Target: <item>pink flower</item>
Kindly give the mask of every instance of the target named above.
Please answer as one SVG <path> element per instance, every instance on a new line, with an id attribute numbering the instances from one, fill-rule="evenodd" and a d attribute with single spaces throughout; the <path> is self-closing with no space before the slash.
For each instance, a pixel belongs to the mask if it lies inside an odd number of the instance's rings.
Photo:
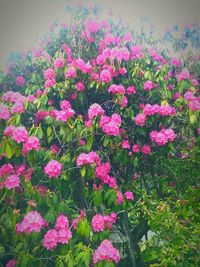
<path id="1" fill-rule="evenodd" d="M 96 214 L 93 218 L 91 224 L 92 224 L 92 228 L 94 232 L 100 232 L 104 231 L 105 224 L 104 223 L 104 219 L 102 215 L 98 214 Z"/>
<path id="2" fill-rule="evenodd" d="M 56 80 L 54 79 L 47 79 L 45 82 L 45 88 L 49 88 L 54 86 L 56 84 Z"/>
<path id="3" fill-rule="evenodd" d="M 140 148 L 139 144 L 134 144 L 132 147 L 132 151 L 135 153 L 139 153 Z"/>
<path id="4" fill-rule="evenodd" d="M 100 159 L 97 153 L 92 151 L 93 152 L 87 153 L 89 154 L 83 153 L 81 153 L 77 158 L 76 162 L 77 166 L 88 165 L 90 165 L 96 163 L 94 164 L 99 165 L 100 163 Z"/>
<path id="5" fill-rule="evenodd" d="M 7 136 L 12 136 L 13 134 L 13 132 L 15 128 L 15 126 L 11 125 L 7 126 L 4 130 L 4 135 Z"/>
<path id="6" fill-rule="evenodd" d="M 182 65 L 180 60 L 176 58 L 172 58 L 170 62 L 171 65 L 177 67 L 177 68 L 181 68 L 181 64 Z"/>
<path id="7" fill-rule="evenodd" d="M 58 233 L 55 229 L 51 229 L 49 230 L 48 230 L 44 237 L 43 242 L 43 246 L 48 250 L 53 250 L 57 245 L 59 237 L 58 239 Z"/>
<path id="8" fill-rule="evenodd" d="M 55 78 L 55 73 L 53 69 L 51 68 L 49 68 L 44 71 L 44 76 L 45 80 L 54 80 Z"/>
<path id="9" fill-rule="evenodd" d="M 2 165 L 0 169 L 0 177 L 3 176 L 7 176 L 5 175 L 12 174 L 14 171 L 13 166 L 9 163 Z"/>
<path id="10" fill-rule="evenodd" d="M 12 259 L 8 261 L 6 265 L 6 267 L 15 267 L 17 263 L 15 259 Z"/>
<path id="11" fill-rule="evenodd" d="M 69 101 L 67 100 L 63 100 L 62 102 L 61 100 L 60 106 L 62 110 L 66 110 L 72 107 L 71 106 L 71 105 Z"/>
<path id="12" fill-rule="evenodd" d="M 95 176 L 100 179 L 104 179 L 104 177 L 106 177 L 110 171 L 111 167 L 109 163 L 108 162 L 104 162 L 106 163 L 103 163 L 100 165 L 96 167 L 95 172 Z"/>
<path id="13" fill-rule="evenodd" d="M 23 113 L 24 111 L 24 103 L 22 102 L 17 102 L 12 106 L 11 111 L 11 113 Z"/>
<path id="14" fill-rule="evenodd" d="M 26 129 L 22 126 L 18 127 L 14 129 L 12 137 L 14 141 L 18 142 L 16 143 L 26 142 L 28 139 L 28 134 Z"/>
<path id="15" fill-rule="evenodd" d="M 93 103 L 95 104 L 91 105 L 88 111 L 88 116 L 90 121 L 91 120 L 95 117 L 103 115 L 105 112 L 103 108 L 102 110 L 102 108 L 99 104 Z"/>
<path id="16" fill-rule="evenodd" d="M 84 83 L 80 81 L 76 84 L 76 87 L 77 91 L 81 92 L 84 91 L 85 87 Z"/>
<path id="17" fill-rule="evenodd" d="M 22 87 L 25 85 L 25 79 L 21 76 L 17 76 L 15 81 L 17 86 Z"/>
<path id="18" fill-rule="evenodd" d="M 33 95 L 30 95 L 28 96 L 27 97 L 28 102 L 31 102 L 29 103 L 33 102 L 35 102 L 33 101 L 37 98 Z"/>
<path id="19" fill-rule="evenodd" d="M 72 78 L 76 78 L 76 70 L 73 66 L 69 68 L 66 72 L 66 79 Z"/>
<path id="20" fill-rule="evenodd" d="M 56 70 L 57 69 L 64 67 L 64 60 L 61 58 L 56 58 L 54 62 L 54 66 Z"/>
<path id="21" fill-rule="evenodd" d="M 122 192 L 118 190 L 117 193 L 117 201 L 120 206 L 123 202 L 124 198 Z"/>
<path id="22" fill-rule="evenodd" d="M 10 117 L 10 113 L 7 106 L 3 104 L 0 103 L 0 119 L 8 120 Z"/>
<path id="23" fill-rule="evenodd" d="M 134 197 L 132 192 L 128 191 L 126 193 L 125 191 L 125 195 L 124 193 L 126 199 L 129 200 L 134 200 Z"/>
<path id="24" fill-rule="evenodd" d="M 104 70 L 101 71 L 100 76 L 100 80 L 101 82 L 110 83 L 111 79 L 112 81 L 112 76 L 109 70 L 104 69 Z"/>
<path id="25" fill-rule="evenodd" d="M 198 128 L 197 131 L 198 135 L 200 135 L 200 128 Z"/>
<path id="26" fill-rule="evenodd" d="M 63 215 L 59 215 L 57 218 L 55 225 L 55 229 L 57 230 L 70 228 L 69 227 L 69 222 L 67 217 Z"/>
<path id="27" fill-rule="evenodd" d="M 59 229 L 57 233 L 58 233 L 58 242 L 62 244 L 66 244 L 70 241 L 69 240 L 72 236 L 72 235 L 70 230 L 65 228 L 66 229 L 62 228 L 64 229 Z"/>
<path id="28" fill-rule="evenodd" d="M 131 95 L 136 94 L 136 90 L 135 86 L 130 86 L 126 89 L 126 93 L 129 95 Z"/>
<path id="29" fill-rule="evenodd" d="M 120 104 L 122 108 L 126 107 L 128 103 L 128 100 L 126 96 L 124 96 L 121 101 L 121 104 Z"/>
<path id="30" fill-rule="evenodd" d="M 123 140 L 122 143 L 122 148 L 125 149 L 130 149 L 130 145 L 128 141 L 129 140 Z"/>
<path id="31" fill-rule="evenodd" d="M 109 87 L 108 91 L 109 93 L 116 94 L 120 94 L 121 95 L 125 94 L 125 89 L 123 85 L 119 85 L 113 84 Z"/>
<path id="32" fill-rule="evenodd" d="M 188 79 L 189 81 L 190 77 L 190 74 L 188 70 L 182 70 L 182 72 L 177 75 L 177 79 L 178 81 L 187 80 Z"/>
<path id="33" fill-rule="evenodd" d="M 120 255 L 119 251 L 115 248 L 114 248 L 110 240 L 105 239 L 100 245 L 94 253 L 93 256 L 93 260 L 94 264 L 95 264 L 102 261 L 108 261 L 115 262 L 117 264 L 120 260 Z"/>
<path id="34" fill-rule="evenodd" d="M 141 150 L 143 154 L 147 155 L 151 154 L 151 147 L 148 145 L 143 145 Z"/>
<path id="35" fill-rule="evenodd" d="M 157 87 L 158 86 L 151 81 L 146 81 L 144 84 L 144 90 L 147 91 L 148 91 Z"/>
<path id="36" fill-rule="evenodd" d="M 38 151 L 40 148 L 40 143 L 38 138 L 34 136 L 30 137 L 28 137 L 28 139 L 23 145 L 22 154 L 25 155 L 26 155 L 29 151 L 34 150 Z"/>
<path id="37" fill-rule="evenodd" d="M 197 86 L 198 85 L 198 81 L 196 79 L 192 79 L 191 82 L 193 86 Z"/>
<path id="38" fill-rule="evenodd" d="M 46 173 L 49 177 L 50 178 L 56 177 L 60 175 L 62 167 L 62 166 L 59 162 L 55 160 L 51 160 L 45 167 L 44 169 L 45 175 Z"/>
<path id="39" fill-rule="evenodd" d="M 5 182 L 5 186 L 7 189 L 11 189 L 17 187 L 19 187 L 20 181 L 18 176 L 16 175 L 10 175 L 6 178 Z"/>
<path id="40" fill-rule="evenodd" d="M 59 151 L 59 147 L 55 144 L 53 144 L 50 148 L 50 149 L 53 154 L 57 154 Z"/>
<path id="41" fill-rule="evenodd" d="M 135 119 L 135 124 L 142 127 L 143 126 L 144 126 L 146 119 L 146 118 L 145 114 L 139 114 L 135 117 L 134 121 Z"/>
<path id="42" fill-rule="evenodd" d="M 36 232 L 40 232 L 43 226 L 47 226 L 47 223 L 37 211 L 31 211 L 27 213 L 21 223 L 19 223 L 16 225 L 16 229 L 17 233 L 23 232 L 27 233 Z"/>

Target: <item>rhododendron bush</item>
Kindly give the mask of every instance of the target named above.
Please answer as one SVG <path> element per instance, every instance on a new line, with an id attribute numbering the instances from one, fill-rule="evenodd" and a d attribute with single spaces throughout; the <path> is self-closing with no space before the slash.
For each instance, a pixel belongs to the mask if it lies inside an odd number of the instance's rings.
<path id="1" fill-rule="evenodd" d="M 137 43 L 133 33 L 129 32 L 122 25 L 116 25 L 110 21 L 100 21 L 79 10 L 75 13 L 72 25 L 62 27 L 57 35 L 52 35 L 41 49 L 31 51 L 22 57 L 16 64 L 12 64 L 6 73 L 2 73 L 0 113 L 0 155 L 1 159 L 0 176 L 0 196 L 1 200 L 0 219 L 0 260 L 4 266 L 149 266 L 196 266 L 199 262 L 197 249 L 199 229 L 197 223 L 199 208 L 196 202 L 198 190 L 200 145 L 199 113 L 200 107 L 199 78 L 184 65 L 181 60 L 147 45 Z M 148 242 L 147 236 L 150 230 L 153 236 Z M 141 237 L 146 236 L 145 242 Z"/>

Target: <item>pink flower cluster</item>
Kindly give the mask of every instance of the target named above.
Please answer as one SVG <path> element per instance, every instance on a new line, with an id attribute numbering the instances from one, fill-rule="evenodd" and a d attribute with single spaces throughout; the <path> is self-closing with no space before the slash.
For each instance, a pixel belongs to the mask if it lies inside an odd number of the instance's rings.
<path id="1" fill-rule="evenodd" d="M 105 228 L 111 229 L 113 224 L 116 223 L 117 218 L 117 214 L 113 212 L 109 215 L 104 216 L 100 214 L 96 214 L 92 219 L 92 223 L 91 221 L 92 228 L 94 232 L 101 232 L 105 230 Z"/>
<path id="2" fill-rule="evenodd" d="M 132 46 L 131 49 L 130 59 L 141 59 L 143 56 L 142 47 L 140 46 Z"/>
<path id="3" fill-rule="evenodd" d="M 71 105 L 69 101 L 65 100 L 63 100 L 60 104 L 61 110 L 54 110 L 50 111 L 50 116 L 57 120 L 58 121 L 66 122 L 67 120 L 73 116 L 74 116 L 75 112 L 71 107 Z"/>
<path id="4" fill-rule="evenodd" d="M 171 105 L 163 105 L 159 106 L 158 104 L 150 105 L 152 104 L 147 104 L 146 106 L 145 104 L 143 111 L 145 115 L 152 115 L 157 114 L 161 116 L 172 116 L 176 114 L 176 112 L 175 108 L 170 106 Z"/>
<path id="5" fill-rule="evenodd" d="M 92 120 L 94 117 L 101 116 L 105 113 L 104 109 L 98 104 L 95 103 L 93 104 L 89 107 L 88 114 L 89 120 Z"/>
<path id="6" fill-rule="evenodd" d="M 64 67 L 64 59 L 62 58 L 56 58 L 54 62 L 54 66 L 56 70 L 57 69 Z"/>
<path id="7" fill-rule="evenodd" d="M 93 151 L 87 154 L 88 153 L 81 153 L 77 158 L 76 162 L 77 166 L 88 165 L 90 165 L 94 164 L 99 165 L 100 163 L 100 158 L 96 152 Z"/>
<path id="8" fill-rule="evenodd" d="M 159 86 L 151 81 L 145 81 L 143 87 L 144 85 L 144 90 L 148 92 L 149 91 L 158 87 Z"/>
<path id="9" fill-rule="evenodd" d="M 61 172 L 62 168 L 62 164 L 61 164 L 57 161 L 56 160 L 52 160 L 45 166 L 44 170 L 45 174 L 47 174 L 49 178 L 53 178 L 59 176 Z"/>
<path id="10" fill-rule="evenodd" d="M 123 85 L 119 85 L 113 84 L 109 87 L 108 91 L 109 93 L 116 94 L 124 95 L 125 93 L 125 89 Z"/>
<path id="11" fill-rule="evenodd" d="M 15 81 L 17 86 L 22 87 L 25 85 L 25 79 L 21 76 L 17 76 Z"/>
<path id="12" fill-rule="evenodd" d="M 10 113 L 8 107 L 5 105 L 0 103 L 0 121 L 1 119 L 8 120 L 10 117 Z"/>
<path id="13" fill-rule="evenodd" d="M 29 151 L 33 150 L 37 151 L 40 150 L 40 143 L 38 138 L 34 136 L 30 137 L 28 137 L 27 141 L 23 144 L 22 155 L 26 155 Z"/>
<path id="14" fill-rule="evenodd" d="M 17 263 L 18 262 L 14 259 L 12 259 L 7 262 L 6 267 L 15 267 Z"/>
<path id="15" fill-rule="evenodd" d="M 82 92 L 85 90 L 85 84 L 83 82 L 79 81 L 76 85 L 76 87 L 77 91 Z"/>
<path id="16" fill-rule="evenodd" d="M 55 229 L 52 229 L 48 230 L 44 237 L 43 242 L 43 246 L 48 250 L 53 250 L 58 244 L 59 243 L 64 244 L 68 244 L 69 241 L 72 236 L 71 232 L 69 229 L 69 222 L 67 217 L 63 215 L 59 215 L 57 218 L 55 225 Z"/>
<path id="17" fill-rule="evenodd" d="M 49 68 L 44 71 L 45 84 L 45 88 L 52 87 L 56 84 L 55 75 L 55 73 L 53 69 L 51 68 Z"/>
<path id="18" fill-rule="evenodd" d="M 28 133 L 26 129 L 24 128 L 26 127 L 21 126 L 20 127 L 16 127 L 13 132 L 12 135 L 13 140 L 17 142 L 17 143 L 26 142 L 28 141 Z"/>
<path id="19" fill-rule="evenodd" d="M 186 69 L 187 70 L 182 70 L 177 76 L 177 80 L 180 81 L 185 80 L 189 80 L 190 78 L 190 72 Z"/>
<path id="20" fill-rule="evenodd" d="M 145 123 L 146 119 L 146 118 L 145 114 L 138 114 L 135 118 L 134 120 L 136 125 L 143 127 Z"/>
<path id="21" fill-rule="evenodd" d="M 24 111 L 24 102 L 26 99 L 23 95 L 18 92 L 8 91 L 4 94 L 3 93 L 2 100 L 5 101 L 6 101 L 13 104 L 13 105 L 10 110 L 12 114 L 13 113 L 23 113 Z M 8 117 L 8 110 L 6 110 L 7 107 L 3 105 L 1 103 L 0 105 L 0 115 L 1 113 Z M 0 117 L 1 119 L 1 115 Z M 2 108 L 1 106 L 2 105 Z"/>
<path id="22" fill-rule="evenodd" d="M 123 140 L 122 143 L 122 148 L 125 149 L 130 149 L 130 145 L 128 140 Z"/>
<path id="23" fill-rule="evenodd" d="M 128 86 L 127 90 L 126 88 L 126 92 L 129 96 L 130 95 L 136 94 L 136 90 L 135 86 Z"/>
<path id="24" fill-rule="evenodd" d="M 150 133 L 150 137 L 152 141 L 156 143 L 158 146 L 162 146 L 166 145 L 168 141 L 174 141 L 175 137 L 174 131 L 171 129 L 162 129 L 160 132 L 156 131 L 155 130 Z"/>
<path id="25" fill-rule="evenodd" d="M 200 97 L 196 97 L 193 93 L 192 91 L 187 91 L 184 95 L 184 99 L 187 100 L 188 100 L 188 106 L 191 111 L 196 111 L 200 110 Z"/>
<path id="26" fill-rule="evenodd" d="M 119 128 L 122 122 L 120 115 L 116 114 L 113 114 L 111 117 L 107 116 L 102 116 L 100 122 L 100 127 L 101 127 L 103 132 L 108 135 L 111 136 L 118 136 L 120 133 Z"/>
<path id="27" fill-rule="evenodd" d="M 93 258 L 93 260 L 94 264 L 95 264 L 102 261 L 108 261 L 115 262 L 117 264 L 120 260 L 120 255 L 119 251 L 115 248 L 114 248 L 110 240 L 104 239 L 106 240 L 103 240 L 99 247 L 98 247 L 94 253 Z"/>
<path id="28" fill-rule="evenodd" d="M 105 69 L 101 71 L 100 76 L 100 82 L 110 83 L 112 79 L 112 75 L 110 71 L 106 69 Z"/>
<path id="29" fill-rule="evenodd" d="M 11 175 L 7 176 L 7 177 L 4 183 L 6 188 L 9 189 L 16 188 L 14 187 L 19 187 L 20 183 L 20 180 L 18 176 L 16 175 Z"/>
<path id="30" fill-rule="evenodd" d="M 110 171 L 111 168 L 109 163 L 107 162 L 103 163 L 101 165 L 97 166 L 95 170 L 95 174 L 96 178 L 100 179 L 102 184 L 106 184 L 110 187 L 112 188 L 116 188 L 117 184 L 116 179 L 113 177 L 109 175 Z"/>
<path id="31" fill-rule="evenodd" d="M 16 226 L 16 232 L 19 233 L 23 232 L 26 233 L 36 232 L 40 232 L 43 226 L 46 227 L 48 225 L 47 223 L 37 211 L 31 211 L 27 213 L 21 223 L 18 223 Z"/>

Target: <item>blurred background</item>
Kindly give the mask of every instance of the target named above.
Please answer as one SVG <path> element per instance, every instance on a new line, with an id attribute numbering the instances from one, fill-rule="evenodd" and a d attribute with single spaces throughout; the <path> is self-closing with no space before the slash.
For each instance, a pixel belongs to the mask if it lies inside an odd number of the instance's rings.
<path id="1" fill-rule="evenodd" d="M 169 28 L 173 25 L 178 24 L 182 25 L 195 22 L 200 24 L 200 17 L 199 13 L 200 9 L 200 0 L 137 0 L 106 0 L 92 1 L 48 0 L 0 0 L 0 68 L 3 68 L 9 56 L 13 53 L 29 49 L 40 45 L 40 40 L 49 30 L 53 22 L 62 23 L 69 23 L 70 6 L 78 4 L 86 5 L 88 6 L 95 3 L 99 6 L 97 9 L 97 13 L 101 11 L 101 18 L 106 18 L 110 15 L 113 20 L 121 19 L 124 25 L 129 25 L 133 29 L 139 29 L 143 25 L 147 25 L 153 29 L 157 34 L 162 35 Z"/>

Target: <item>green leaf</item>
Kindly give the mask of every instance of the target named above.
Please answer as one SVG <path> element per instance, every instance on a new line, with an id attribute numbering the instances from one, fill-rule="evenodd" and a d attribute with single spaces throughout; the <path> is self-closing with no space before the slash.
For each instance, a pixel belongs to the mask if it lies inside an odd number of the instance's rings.
<path id="1" fill-rule="evenodd" d="M 108 145 L 110 140 L 108 136 L 106 136 L 104 137 L 103 146 L 106 147 Z"/>
<path id="2" fill-rule="evenodd" d="M 85 177 L 86 173 L 86 167 L 85 166 L 81 168 L 80 172 L 82 177 Z"/>
<path id="3" fill-rule="evenodd" d="M 190 114 L 190 123 L 193 124 L 197 121 L 196 115 L 194 114 Z"/>
<path id="4" fill-rule="evenodd" d="M 102 204 L 102 193 L 100 191 L 96 190 L 97 191 L 94 191 L 93 195 L 93 199 L 94 205 L 98 207 L 99 206 Z"/>
<path id="5" fill-rule="evenodd" d="M 9 144 L 7 142 L 6 146 L 6 150 L 5 148 L 7 158 L 9 159 L 14 155 L 15 151 L 11 148 Z"/>
<path id="6" fill-rule="evenodd" d="M 93 136 L 90 136 L 87 141 L 87 142 L 86 148 L 89 152 L 93 144 L 94 139 Z"/>

